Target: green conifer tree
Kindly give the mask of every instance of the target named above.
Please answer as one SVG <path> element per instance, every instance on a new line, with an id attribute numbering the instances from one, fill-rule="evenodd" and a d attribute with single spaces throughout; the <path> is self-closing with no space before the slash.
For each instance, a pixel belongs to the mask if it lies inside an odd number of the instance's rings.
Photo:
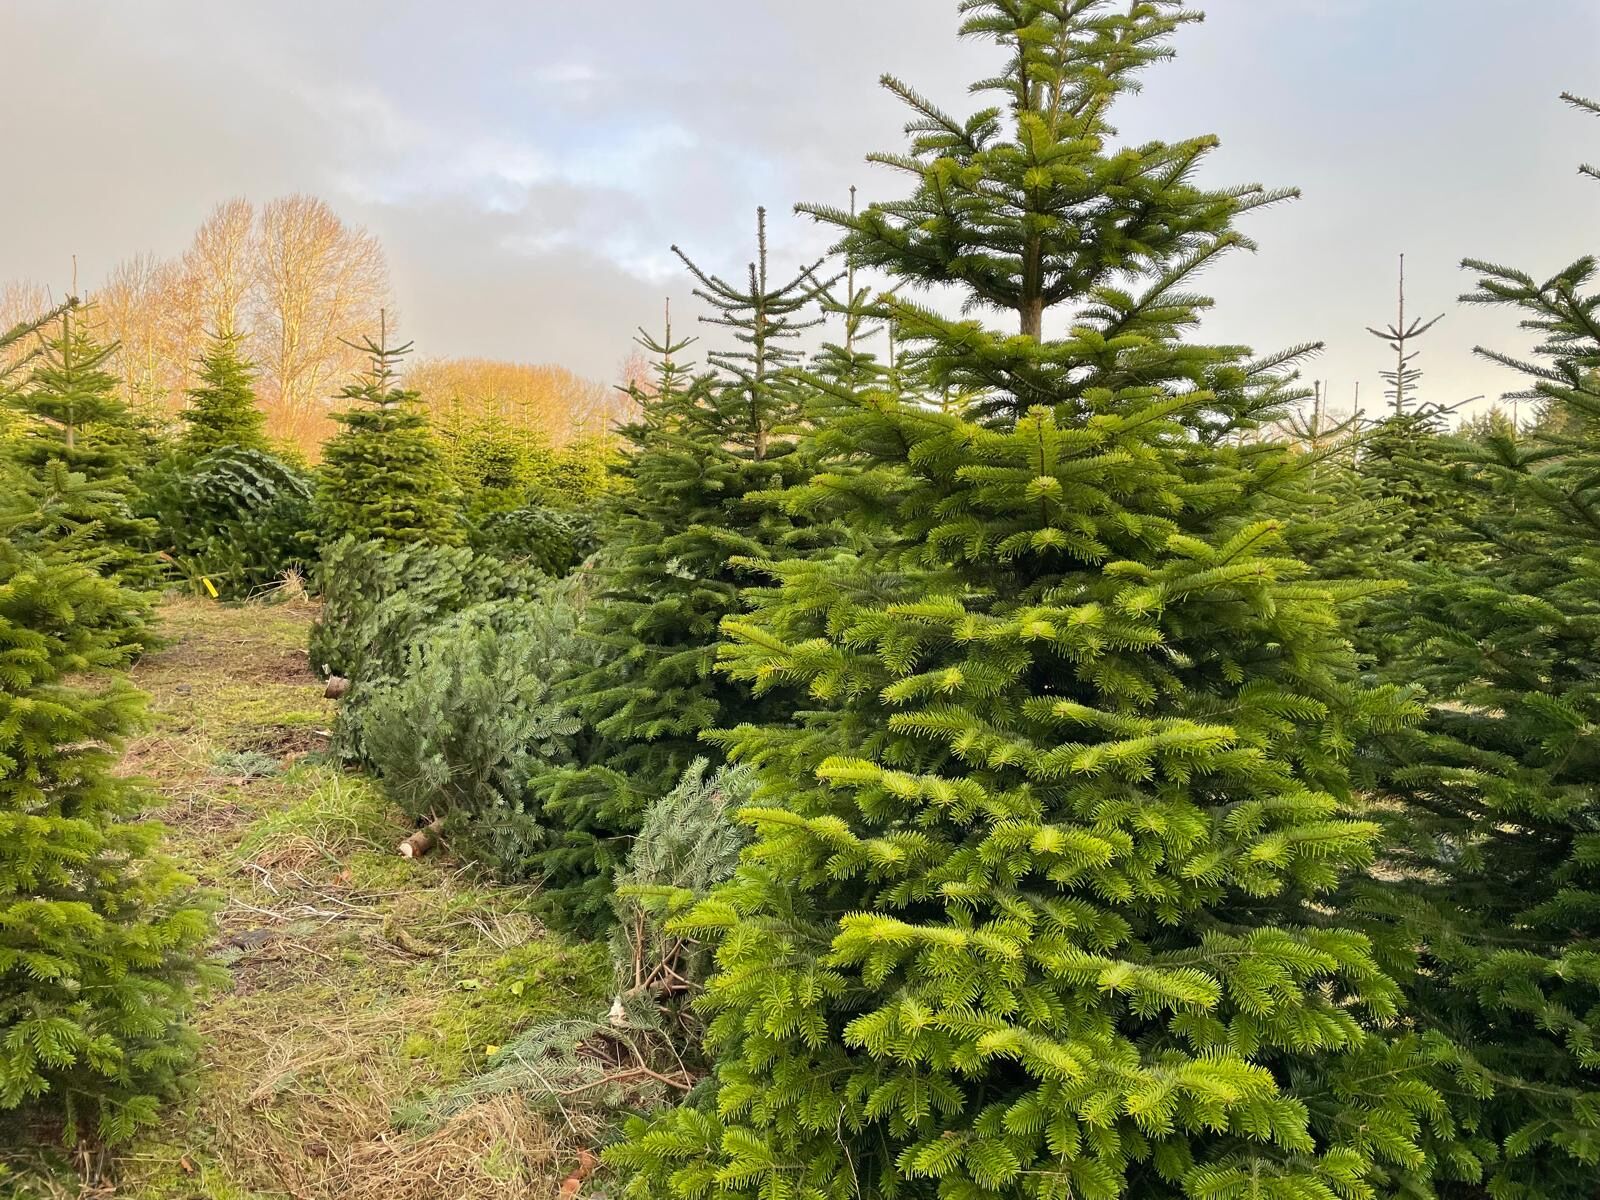
<path id="1" fill-rule="evenodd" d="M 138 599 L 84 563 L 94 555 L 91 529 L 66 527 L 22 489 L 6 489 L 0 501 L 0 1113 L 46 1106 L 65 1117 L 67 1138 L 77 1138 L 85 1121 L 106 1141 L 122 1140 L 149 1123 L 197 1045 L 184 1023 L 209 921 L 190 893 L 191 882 L 154 851 L 157 830 L 135 819 L 143 795 L 138 785 L 114 772 L 117 747 L 138 720 L 142 700 L 120 671 L 137 647 L 126 639 L 126 614 Z M 55 495 L 90 486 L 54 459 L 44 469 Z"/>
<path id="2" fill-rule="evenodd" d="M 1517 398 L 1541 401 L 1552 420 L 1520 435 L 1509 423 L 1450 445 L 1480 501 L 1462 525 L 1480 560 L 1413 571 L 1409 593 L 1389 613 L 1397 655 L 1383 667 L 1391 678 L 1420 684 L 1431 697 L 1426 722 L 1413 736 L 1392 740 L 1387 812 L 1404 847 L 1387 877 L 1399 881 L 1371 897 L 1389 917 L 1402 953 L 1422 952 L 1409 982 L 1418 1022 L 1447 1034 L 1463 1051 L 1463 1069 L 1494 1093 L 1475 1118 L 1500 1151 L 1483 1193 L 1499 1200 L 1593 1200 L 1600 1171 L 1600 357 L 1600 261 L 1589 255 L 1544 280 L 1488 261 L 1466 261 L 1480 279 L 1467 302 L 1511 308 L 1541 341 L 1531 360 L 1480 349 L 1485 359 L 1520 370 L 1532 382 Z"/>
<path id="3" fill-rule="evenodd" d="M 815 320 L 807 313 L 827 284 L 809 266 L 783 282 L 769 278 L 764 210 L 758 214 L 757 254 L 742 285 L 703 271 L 678 250 L 697 283 L 695 294 L 712 308 L 706 323 L 731 331 L 733 346 L 708 355 L 716 371 L 697 374 L 681 357 L 694 339 L 674 338 L 670 323 L 661 341 L 642 333 L 641 344 L 656 360 L 653 387 L 635 390 L 640 417 L 622 429 L 625 484 L 608 509 L 610 559 L 586 622 L 586 633 L 606 649 L 603 665 L 570 681 L 567 691 L 587 730 L 579 766 L 540 781 L 550 825 L 550 845 L 538 856 L 548 898 L 566 921 L 609 921 L 609 882 L 645 809 L 672 788 L 693 759 L 706 752 L 698 737 L 705 730 L 737 722 L 758 709 L 745 687 L 713 671 L 719 621 L 739 609 L 741 587 L 756 580 L 737 560 L 766 560 L 813 535 L 754 498 L 799 481 L 806 472 L 794 446 L 801 401 L 788 370 L 799 360 L 793 343 Z"/>
<path id="4" fill-rule="evenodd" d="M 254 367 L 242 354 L 241 340 L 235 333 L 215 336 L 199 364 L 199 385 L 189 391 L 189 406 L 179 415 L 187 427 L 178 442 L 179 453 L 191 458 L 198 458 L 215 450 L 244 449 L 263 451 L 268 449 L 265 433 L 265 414 L 257 407 L 252 380 Z"/>
<path id="5" fill-rule="evenodd" d="M 626 1196 L 681 1197 L 1229 1200 L 1425 1194 L 1430 1161 L 1420 1131 L 1450 1132 L 1439 1094 L 1416 1077 L 1411 1042 L 1373 1032 L 1395 1014 L 1397 986 L 1378 968 L 1367 938 L 1334 922 L 1317 900 L 1372 855 L 1373 826 L 1342 817 L 1351 723 L 1382 715 L 1351 709 L 1337 682 L 1348 661 L 1330 585 L 1309 585 L 1261 505 L 1291 468 L 1282 450 L 1239 439 L 1292 389 L 1279 364 L 1177 339 L 1206 304 L 1187 290 L 1195 270 L 1241 240 L 1232 219 L 1280 193 L 1200 187 L 1193 177 L 1215 138 L 1116 147 L 1108 110 L 1192 14 L 1152 0 L 963 0 L 964 32 L 1001 46 L 1006 66 L 980 85 L 998 104 L 963 122 L 891 79 L 915 113 L 910 153 L 884 157 L 913 180 L 912 196 L 862 211 L 808 210 L 843 229 L 850 256 L 915 285 L 959 282 L 972 306 L 1006 311 L 1021 337 L 893 299 L 897 337 L 924 346 L 934 381 L 978 393 L 943 410 L 875 388 L 860 393 L 851 426 L 858 468 L 843 489 L 812 483 L 790 497 L 797 512 L 842 511 L 885 527 L 860 555 L 776 564 L 749 617 L 727 620 L 726 669 L 756 689 L 805 687 L 792 727 L 744 725 L 719 739 L 763 778 L 747 820 L 757 835 L 733 880 L 677 923 L 679 932 L 716 942 L 718 963 L 702 1001 L 717 1062 L 713 1100 L 635 1123 L 614 1156 Z"/>
<path id="6" fill-rule="evenodd" d="M 465 535 L 450 504 L 452 490 L 440 448 L 417 401 L 419 394 L 401 387 L 397 365 L 412 345 L 389 346 L 386 334 L 377 341 L 365 339 L 360 346 L 370 357 L 369 371 L 346 386 L 339 394 L 350 406 L 332 416 L 343 428 L 326 444 L 318 488 L 319 517 L 328 541 L 344 537 L 401 545 L 414 542 L 454 544 Z"/>
<path id="7" fill-rule="evenodd" d="M 117 396 L 115 379 L 103 366 L 116 347 L 99 345 L 90 333 L 82 305 L 69 300 L 38 333 L 40 339 L 24 383 L 5 400 L 20 417 L 21 428 L 5 445 L 6 454 L 40 487 L 55 462 L 90 485 L 58 496 L 56 514 L 87 533 L 75 543 L 90 553 L 103 571 L 118 574 L 128 583 L 147 583 L 158 574 L 155 558 L 143 549 L 155 532 L 154 522 L 135 516 L 139 495 L 132 476 L 151 464 L 140 460 L 147 441 L 137 415 Z"/>

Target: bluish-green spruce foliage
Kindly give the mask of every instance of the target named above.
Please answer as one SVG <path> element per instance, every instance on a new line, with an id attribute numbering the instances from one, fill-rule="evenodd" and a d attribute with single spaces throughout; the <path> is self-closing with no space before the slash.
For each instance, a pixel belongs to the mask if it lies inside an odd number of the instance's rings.
<path id="1" fill-rule="evenodd" d="M 80 509 L 101 500 L 71 501 L 71 495 L 93 487 L 56 460 L 43 467 L 43 488 L 5 487 L 16 468 L 0 466 L 0 1118 L 45 1109 L 62 1118 L 69 1141 L 88 1129 L 107 1141 L 121 1141 L 151 1122 L 197 1045 L 184 1023 L 209 921 L 190 895 L 190 881 L 156 853 L 157 830 L 137 820 L 143 790 L 114 770 L 120 742 L 135 728 L 143 702 L 121 671 L 138 645 L 128 639 L 131 615 L 142 611 L 138 599 L 92 567 L 98 556 L 91 529 L 62 523 L 51 505 Z"/>
<path id="2" fill-rule="evenodd" d="M 693 339 L 644 337 L 642 344 L 657 359 L 653 386 L 638 391 L 639 417 L 623 429 L 625 486 L 605 516 L 610 550 L 583 631 L 604 649 L 602 666 L 574 678 L 565 689 L 587 728 L 577 767 L 544 779 L 551 842 L 538 857 L 547 895 L 558 915 L 572 923 L 606 922 L 610 919 L 609 882 L 646 807 L 673 788 L 685 769 L 708 749 L 698 738 L 703 731 L 743 720 L 758 709 L 745 685 L 713 671 L 721 618 L 740 609 L 740 588 L 755 580 L 745 563 L 783 555 L 810 532 L 755 498 L 799 481 L 806 474 L 794 444 L 801 403 L 789 372 L 799 358 L 795 342 L 816 319 L 811 313 L 824 284 L 811 266 L 782 281 L 769 277 L 764 213 L 758 213 L 757 253 L 743 282 L 730 282 L 682 257 L 696 281 L 695 295 L 711 308 L 706 322 L 727 332 L 733 345 L 707 355 L 714 370 L 698 374 L 683 357 Z"/>
<path id="3" fill-rule="evenodd" d="M 429 627 L 407 646 L 397 678 L 387 678 L 366 689 L 357 708 L 358 740 L 367 761 L 383 780 L 386 791 L 407 815 L 420 823 L 441 820 L 447 836 L 503 872 L 516 875 L 540 837 L 538 813 L 530 810 L 527 784 L 541 767 L 568 759 L 578 722 L 552 694 L 553 681 L 571 672 L 571 657 L 587 646 L 576 637 L 577 613 L 573 584 L 551 584 L 541 594 L 482 602 Z"/>
<path id="4" fill-rule="evenodd" d="M 367 372 L 340 391 L 348 406 L 332 416 L 343 427 L 325 446 L 317 497 L 319 516 L 327 541 L 345 537 L 397 546 L 415 542 L 451 544 L 464 536 L 450 502 L 452 489 L 439 446 L 418 403 L 418 394 L 400 385 L 399 362 L 412 345 L 389 346 L 386 336 L 360 344 L 370 359 Z"/>
<path id="5" fill-rule="evenodd" d="M 1476 1118 L 1500 1151 L 1485 1192 L 1498 1200 L 1593 1200 L 1600 1175 L 1600 263 L 1587 255 L 1545 279 L 1491 262 L 1467 260 L 1479 283 L 1465 301 L 1510 309 L 1538 342 L 1531 358 L 1479 350 L 1486 359 L 1520 371 L 1529 382 L 1518 396 L 1542 404 L 1540 423 L 1520 434 L 1504 422 L 1477 438 L 1448 444 L 1479 502 L 1466 508 L 1459 534 L 1479 559 L 1413 571 L 1409 593 L 1389 611 L 1395 656 L 1383 668 L 1392 679 L 1421 683 L 1432 699 L 1425 724 L 1413 736 L 1394 741 L 1389 812 L 1404 843 L 1391 874 L 1402 882 L 1378 894 L 1404 949 L 1422 948 L 1410 985 L 1417 1020 L 1458 1042 L 1469 1070 L 1493 1089 Z M 1568 97 L 1581 110 L 1600 115 L 1600 106 Z"/>
<path id="6" fill-rule="evenodd" d="M 963 121 L 890 79 L 914 111 L 909 152 L 882 158 L 911 179 L 910 196 L 862 211 L 807 210 L 843 230 L 846 253 L 910 286 L 956 284 L 972 310 L 998 312 L 1017 324 L 1002 332 L 890 297 L 883 311 L 966 402 L 937 407 L 872 387 L 855 395 L 848 471 L 825 474 L 790 497 L 794 512 L 881 523 L 859 557 L 779 563 L 750 615 L 727 621 L 723 668 L 755 689 L 803 687 L 791 726 L 746 724 L 721 738 L 735 759 L 759 765 L 762 783 L 745 817 L 756 837 L 733 880 L 677 922 L 679 932 L 715 943 L 718 963 L 701 1001 L 717 1063 L 712 1098 L 633 1125 L 613 1160 L 624 1196 L 807 1200 L 936 1196 L 944 1200 L 1325 1200 L 1427 1193 L 1427 1136 L 1450 1129 L 1439 1095 L 1412 1073 L 1413 1044 L 1378 1031 L 1397 1016 L 1397 985 L 1378 968 L 1368 939 L 1336 922 L 1317 900 L 1373 857 L 1376 827 L 1341 816 L 1352 722 L 1377 718 L 1335 703 L 1348 662 L 1332 586 L 1309 582 L 1260 506 L 1287 468 L 1281 449 L 1238 447 L 1236 437 L 1287 384 L 1239 350 L 1179 341 L 1207 303 L 1188 290 L 1199 267 L 1241 240 L 1233 218 L 1281 193 L 1201 187 L 1194 174 L 1216 139 L 1117 146 L 1109 109 L 1193 15 L 1160 0 L 964 0 L 964 33 L 994 41 L 1006 61 L 978 90 L 997 104 Z"/>

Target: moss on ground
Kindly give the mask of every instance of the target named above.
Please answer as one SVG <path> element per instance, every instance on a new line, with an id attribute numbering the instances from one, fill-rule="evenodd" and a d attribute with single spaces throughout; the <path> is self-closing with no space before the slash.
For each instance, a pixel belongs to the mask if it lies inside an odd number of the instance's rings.
<path id="1" fill-rule="evenodd" d="M 493 1049 L 530 1023 L 563 1012 L 595 1013 L 610 977 L 601 948 L 572 944 L 546 931 L 531 914 L 528 891 L 485 884 L 448 857 L 403 860 L 394 848 L 409 830 L 372 782 L 321 755 L 332 712 L 302 650 L 314 608 L 303 603 L 262 608 L 181 599 L 162 608 L 166 647 L 142 660 L 134 677 L 153 697 L 150 731 L 128 749 L 127 769 L 148 779 L 158 794 L 156 815 L 168 826 L 167 850 L 221 899 L 215 952 L 231 983 L 204 1001 L 196 1021 L 206 1047 L 190 1093 L 155 1130 L 113 1156 L 0 1150 L 0 1196 L 123 1196 L 133 1200 L 192 1200 L 488 1198 L 552 1194 L 569 1158 L 559 1136 L 507 1097 L 484 1103 L 435 1130 L 415 1133 L 396 1126 L 395 1113 L 478 1070 Z"/>

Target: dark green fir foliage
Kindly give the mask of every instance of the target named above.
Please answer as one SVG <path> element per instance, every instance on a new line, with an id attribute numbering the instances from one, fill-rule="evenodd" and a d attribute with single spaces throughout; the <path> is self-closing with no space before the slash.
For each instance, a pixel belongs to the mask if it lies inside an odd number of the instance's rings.
<path id="1" fill-rule="evenodd" d="M 1485 350 L 1484 357 L 1524 372 L 1531 384 L 1519 397 L 1543 403 L 1546 420 L 1521 436 L 1507 426 L 1453 446 L 1485 501 L 1469 526 L 1482 557 L 1479 565 L 1419 572 L 1393 616 L 1399 653 L 1384 669 L 1394 679 L 1421 684 L 1433 701 L 1419 733 L 1392 746 L 1396 836 L 1405 840 L 1394 873 L 1405 882 L 1378 894 L 1404 948 L 1422 945 L 1421 963 L 1410 981 L 1419 1021 L 1448 1033 L 1495 1091 L 1480 1115 L 1483 1130 L 1504 1148 L 1484 1192 L 1498 1200 L 1593 1200 L 1600 1175 L 1600 266 L 1586 256 L 1545 280 L 1508 267 L 1468 260 L 1480 283 L 1466 301 L 1510 308 L 1539 345 L 1529 361 Z"/>
<path id="2" fill-rule="evenodd" d="M 1001 106 L 960 122 L 897 83 L 914 108 L 911 199 L 849 214 L 825 210 L 857 259 L 918 282 L 963 281 L 973 302 L 1010 310 L 1019 338 L 890 301 L 899 330 L 925 345 L 946 376 L 988 390 L 947 410 L 866 390 L 852 419 L 858 460 L 845 488 L 800 488 L 795 504 L 869 514 L 891 532 L 857 557 L 777 563 L 750 616 L 726 621 L 725 669 L 759 692 L 804 687 L 794 726 L 747 724 L 717 738 L 763 778 L 746 819 L 757 835 L 734 878 L 675 926 L 717 946 L 703 1004 L 717 1066 L 713 1099 L 634 1126 L 612 1157 L 624 1196 L 814 1200 L 900 1196 L 948 1200 L 1303 1200 L 1428 1194 L 1426 1138 L 1450 1131 L 1440 1095 L 1415 1075 L 1416 1043 L 1377 1032 L 1397 1015 L 1397 992 L 1364 936 L 1337 923 L 1319 901 L 1346 873 L 1371 861 L 1376 827 L 1342 816 L 1350 738 L 1395 709 L 1392 696 L 1353 709 L 1337 682 L 1348 666 L 1332 585 L 1311 584 L 1261 510 L 1265 490 L 1290 470 L 1281 449 L 1227 449 L 1288 381 L 1233 351 L 1178 342 L 1204 303 L 1182 290 L 1193 268 L 1238 239 L 1230 220 L 1263 193 L 1199 189 L 1189 177 L 1214 139 L 1115 148 L 1107 110 L 1190 16 L 1163 2 L 967 0 L 965 32 L 994 40 L 1009 57 L 999 77 L 980 84 Z M 1051 308 L 1072 313 L 1065 336 L 1048 336 Z"/>
<path id="3" fill-rule="evenodd" d="M 606 515 L 607 562 L 583 632 L 604 649 L 604 665 L 569 682 L 567 692 L 586 727 L 578 766 L 543 779 L 551 841 L 538 860 L 553 909 L 566 922 L 605 923 L 610 917 L 609 880 L 647 806 L 671 789 L 692 760 L 706 752 L 701 733 L 769 710 L 741 684 L 713 671 L 719 622 L 740 608 L 741 587 L 756 580 L 747 566 L 820 539 L 820 532 L 758 502 L 758 495 L 798 482 L 807 472 L 794 444 L 801 402 L 789 370 L 799 359 L 794 343 L 814 319 L 808 315 L 826 284 L 812 266 L 779 283 L 768 277 L 764 212 L 758 222 L 758 252 L 744 284 L 733 284 L 684 260 L 697 282 L 696 294 L 713 309 L 706 322 L 732 332 L 733 348 L 709 356 L 716 370 L 696 375 L 682 357 L 693 340 L 644 336 L 641 343 L 657 360 L 653 386 L 637 390 L 639 418 L 624 428 L 623 484 Z"/>
<path id="4" fill-rule="evenodd" d="M 608 437 L 583 436 L 557 448 L 542 437 L 488 418 L 466 423 L 457 416 L 440 430 L 448 474 L 461 492 L 469 542 L 475 549 L 514 561 L 526 561 L 553 575 L 563 575 L 595 549 L 596 513 L 613 484 L 608 467 L 615 456 Z"/>
<path id="5" fill-rule="evenodd" d="M 1385 342 L 1396 355 L 1395 367 L 1382 373 L 1391 413 L 1361 434 L 1357 448 L 1356 466 L 1360 492 L 1371 508 L 1365 520 L 1346 520 L 1346 538 L 1359 569 L 1376 577 L 1393 577 L 1409 563 L 1453 561 L 1463 549 L 1451 541 L 1470 493 L 1463 491 L 1444 446 L 1448 409 L 1421 400 L 1422 372 L 1415 343 L 1444 317 L 1407 319 L 1404 256 L 1400 262 L 1397 318 L 1389 325 L 1367 331 Z"/>
<path id="6" fill-rule="evenodd" d="M 429 628 L 408 645 L 399 674 L 372 687 L 358 708 L 365 757 L 403 812 L 420 823 L 442 819 L 446 836 L 472 856 L 508 876 L 525 875 L 527 855 L 540 840 L 539 816 L 529 810 L 527 786 L 537 769 L 568 758 L 578 722 L 553 695 L 553 681 L 574 672 L 571 656 L 587 648 L 575 635 L 578 615 L 571 583 L 550 586 L 538 595 L 478 604 Z"/>
<path id="7" fill-rule="evenodd" d="M 209 922 L 187 879 L 156 853 L 157 829 L 137 820 L 142 789 L 114 771 L 119 745 L 139 720 L 142 702 L 121 671 L 138 646 L 127 639 L 129 614 L 139 599 L 93 568 L 88 530 L 64 529 L 22 489 L 6 489 L 0 500 L 0 1114 L 8 1121 L 45 1113 L 62 1120 L 69 1141 L 90 1133 L 108 1141 L 122 1141 L 153 1120 L 197 1046 L 184 1023 Z M 53 494 L 91 486 L 56 462 L 44 467 Z"/>
<path id="8" fill-rule="evenodd" d="M 94 484 L 54 460 L 38 472 L 0 461 L 0 496 L 10 507 L 11 517 L 7 537 L 18 554 L 47 556 L 52 562 L 73 562 L 107 576 L 126 555 L 126 547 L 103 540 L 95 514 L 121 510 L 122 493 L 104 485 Z M 92 627 L 111 644 L 147 649 L 159 643 L 153 625 L 154 592 L 123 587 L 116 590 L 116 602 L 78 613 L 76 619 Z"/>
<path id="9" fill-rule="evenodd" d="M 157 520 L 159 530 L 154 543 L 199 594 L 210 594 L 205 582 L 227 597 L 247 597 L 279 584 L 288 572 L 309 573 L 315 544 L 312 476 L 264 448 L 222 447 L 195 458 L 176 453 L 144 479 L 143 508 Z"/>
<path id="10" fill-rule="evenodd" d="M 215 336 L 199 363 L 199 385 L 188 392 L 189 403 L 180 416 L 186 427 L 177 444 L 178 453 L 196 459 L 217 450 L 247 450 L 266 451 L 265 415 L 256 405 L 253 383 L 253 365 L 243 355 L 239 337 L 233 333 Z"/>
<path id="11" fill-rule="evenodd" d="M 53 462 L 92 485 L 73 492 L 80 505 L 70 510 L 58 504 L 56 516 L 89 533 L 79 543 L 103 571 L 116 574 L 128 583 L 148 583 L 158 575 L 158 563 L 144 548 L 156 532 L 154 522 L 136 515 L 140 496 L 132 478 L 153 464 L 145 459 L 151 448 L 140 418 L 117 396 L 115 378 L 103 368 L 116 346 L 102 346 L 89 334 L 82 306 L 70 301 L 37 334 L 39 341 L 24 384 L 7 397 L 7 405 L 20 416 L 21 429 L 4 444 L 7 456 L 37 480 L 42 480 Z"/>
<path id="12" fill-rule="evenodd" d="M 72 471 L 96 482 L 126 477 L 128 468 L 106 435 L 133 420 L 127 406 L 116 394 L 116 379 L 103 367 L 117 347 L 98 344 L 90 333 L 82 305 L 69 302 L 50 325 L 39 331 L 40 345 L 26 385 L 10 398 L 10 404 L 27 418 L 28 428 L 12 448 L 17 461 L 40 468 L 48 461 L 61 461 Z"/>
<path id="13" fill-rule="evenodd" d="M 189 405 L 180 415 L 186 428 L 164 461 L 142 479 L 142 510 L 157 520 L 158 530 L 151 543 L 197 593 L 247 597 L 278 583 L 290 571 L 305 572 L 315 541 L 311 474 L 270 451 L 265 434 L 265 415 L 257 408 L 252 379 L 254 367 L 243 355 L 239 336 L 229 333 L 214 337 L 199 364 L 200 384 L 189 392 Z"/>
<path id="14" fill-rule="evenodd" d="M 567 575 L 596 549 L 596 524 L 593 514 L 566 509 L 536 502 L 501 511 L 494 511 L 476 520 L 469 536 L 469 544 L 475 549 L 510 562 L 522 563 L 555 578 Z"/>
<path id="15" fill-rule="evenodd" d="M 339 395 L 349 406 L 332 416 L 343 428 L 326 444 L 317 494 L 319 518 L 328 541 L 348 536 L 358 541 L 376 540 L 395 546 L 418 542 L 448 544 L 460 541 L 463 534 L 451 503 L 452 490 L 440 448 L 417 401 L 417 393 L 404 389 L 399 383 L 399 362 L 412 346 L 388 346 L 386 337 L 360 344 L 371 360 L 367 373 L 345 387 Z"/>
<path id="16" fill-rule="evenodd" d="M 1371 517 L 1357 525 L 1350 523 L 1346 536 L 1359 546 L 1361 562 L 1369 575 L 1400 578 L 1415 564 L 1470 565 L 1481 554 L 1473 539 L 1462 536 L 1462 527 L 1471 523 L 1487 500 L 1476 472 L 1462 461 L 1448 429 L 1446 411 L 1423 404 L 1410 413 L 1386 418 L 1362 434 L 1356 462 L 1357 485 L 1371 507 Z"/>

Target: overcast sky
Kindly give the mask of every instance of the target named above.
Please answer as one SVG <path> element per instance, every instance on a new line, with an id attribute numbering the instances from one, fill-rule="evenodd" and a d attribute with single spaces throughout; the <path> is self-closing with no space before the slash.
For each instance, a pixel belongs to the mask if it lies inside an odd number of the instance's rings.
<path id="1" fill-rule="evenodd" d="M 311 191 L 383 238 L 405 330 L 428 355 L 480 355 L 556 363 L 610 378 L 636 324 L 655 325 L 663 296 L 688 293 L 668 246 L 676 241 L 708 268 L 736 272 L 748 256 L 756 204 L 769 207 L 774 258 L 787 264 L 825 248 L 826 235 L 790 213 L 795 201 L 842 201 L 853 182 L 866 198 L 895 195 L 901 180 L 862 161 L 868 150 L 901 148 L 902 113 L 875 83 L 888 70 L 959 112 L 989 55 L 955 39 L 955 4 L 946 0 L 451 0 L 0 0 L 0 278 L 36 278 L 64 291 L 75 252 L 87 283 L 133 252 L 177 253 L 216 202 Z M 1362 328 L 1392 316 L 1396 255 L 1407 252 L 1413 312 L 1450 314 L 1423 346 L 1426 396 L 1442 401 L 1501 391 L 1515 381 L 1470 359 L 1475 342 L 1516 346 L 1505 315 L 1461 310 L 1459 259 L 1471 253 L 1547 272 L 1600 245 L 1600 188 L 1575 176 L 1578 161 L 1600 159 L 1600 127 L 1558 104 L 1561 89 L 1600 95 L 1600 0 L 1212 0 L 1207 23 L 1180 34 L 1178 62 L 1156 69 L 1120 121 L 1128 137 L 1221 135 L 1210 178 L 1302 187 L 1303 200 L 1249 220 L 1261 251 L 1217 268 L 1206 281 L 1220 302 L 1207 334 L 1268 348 L 1309 339 L 1329 344 L 1314 372 L 1346 401 L 1357 379 L 1370 402 L 1390 354 Z"/>

